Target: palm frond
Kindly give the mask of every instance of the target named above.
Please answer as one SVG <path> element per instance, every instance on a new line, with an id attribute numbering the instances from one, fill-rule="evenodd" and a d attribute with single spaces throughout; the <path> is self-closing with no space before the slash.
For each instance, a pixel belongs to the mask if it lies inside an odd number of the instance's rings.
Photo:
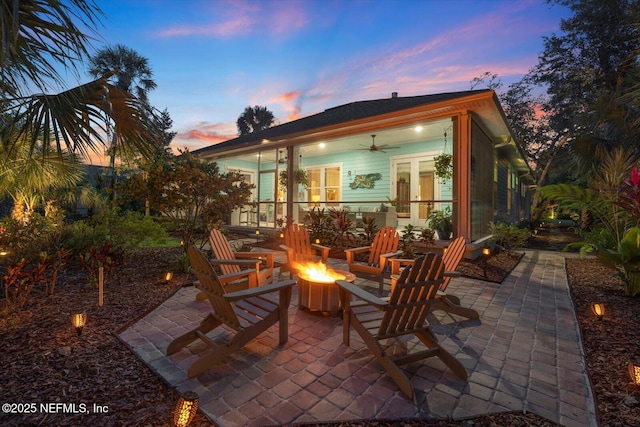
<path id="1" fill-rule="evenodd" d="M 116 135 L 122 144 L 138 151 L 144 155 L 152 152 L 154 136 L 147 106 L 128 93 L 120 90 L 107 82 L 109 75 L 96 80 L 54 95 L 43 94 L 13 99 L 0 106 L 0 114 L 10 115 L 16 140 L 6 140 L 3 134 L 3 145 L 11 146 L 17 140 L 28 139 L 31 152 L 40 140 L 45 147 L 55 147 L 59 155 L 65 150 L 87 156 L 90 151 L 102 152 L 112 134 Z"/>
<path id="2" fill-rule="evenodd" d="M 59 73 L 59 64 L 67 68 L 73 68 L 76 61 L 87 56 L 87 47 L 92 39 L 85 31 L 96 33 L 96 28 L 103 13 L 92 0 L 69 0 L 65 1 L 55 0 L 3 0 L 0 5 L 0 92 L 16 97 L 23 88 L 34 84 L 43 91 L 49 80 L 61 84 L 63 80 Z"/>

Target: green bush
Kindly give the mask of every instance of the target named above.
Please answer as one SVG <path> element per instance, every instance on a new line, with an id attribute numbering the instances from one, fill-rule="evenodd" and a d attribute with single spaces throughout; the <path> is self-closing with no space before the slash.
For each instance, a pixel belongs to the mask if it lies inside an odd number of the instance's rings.
<path id="1" fill-rule="evenodd" d="M 489 232 L 492 236 L 491 241 L 500 246 L 508 253 L 512 253 L 516 249 L 525 245 L 530 235 L 530 231 L 527 229 L 520 228 L 514 225 L 502 224 L 496 224 L 490 221 L 489 228 Z"/>

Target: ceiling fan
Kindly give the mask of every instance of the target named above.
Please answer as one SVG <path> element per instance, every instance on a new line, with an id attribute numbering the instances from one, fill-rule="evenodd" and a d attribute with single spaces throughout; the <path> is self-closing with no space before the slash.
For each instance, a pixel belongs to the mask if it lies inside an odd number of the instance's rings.
<path id="1" fill-rule="evenodd" d="M 367 150 L 371 152 L 379 152 L 386 153 L 385 149 L 386 150 L 391 149 L 396 149 L 401 147 L 393 146 L 388 145 L 390 144 L 376 145 L 375 142 L 375 134 L 371 134 L 372 140 L 372 145 L 367 147 L 359 150 Z M 364 147 L 362 144 L 360 145 Z"/>

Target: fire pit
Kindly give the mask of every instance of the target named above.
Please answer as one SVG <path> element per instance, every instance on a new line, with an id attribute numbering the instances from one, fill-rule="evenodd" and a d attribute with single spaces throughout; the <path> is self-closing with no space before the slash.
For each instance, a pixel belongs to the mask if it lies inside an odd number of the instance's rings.
<path id="1" fill-rule="evenodd" d="M 351 282 L 355 281 L 355 275 L 347 271 L 328 269 L 326 265 L 321 263 L 307 263 L 297 268 L 298 274 L 298 301 L 299 307 L 314 311 L 328 312 L 333 316 L 337 315 L 340 310 L 339 289 L 335 282 L 337 280 L 345 280 Z"/>

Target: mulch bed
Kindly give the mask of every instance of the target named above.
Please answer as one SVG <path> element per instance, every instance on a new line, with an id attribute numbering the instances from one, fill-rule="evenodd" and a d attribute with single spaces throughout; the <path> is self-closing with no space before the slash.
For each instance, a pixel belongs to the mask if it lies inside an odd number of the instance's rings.
<path id="1" fill-rule="evenodd" d="M 162 279 L 181 249 L 134 250 L 107 280 L 104 307 L 97 307 L 97 290 L 90 285 L 82 272 L 72 271 L 66 273 L 53 296 L 45 298 L 35 292 L 28 306 L 16 315 L 3 314 L 0 320 L 0 340 L 2 344 L 0 355 L 0 397 L 3 403 L 85 403 L 91 413 L 95 404 L 108 407 L 107 414 L 0 414 L 0 426 L 45 425 L 67 426 L 88 425 L 138 425 L 157 426 L 172 425 L 172 411 L 179 394 L 141 362 L 117 337 L 117 332 L 162 302 L 180 287 L 193 280 L 189 275 L 178 275 L 168 283 Z M 571 290 L 583 336 L 587 361 L 602 426 L 640 426 L 640 387 L 630 387 L 626 365 L 631 356 L 640 356 L 638 320 L 640 316 L 640 298 L 628 298 L 623 295 L 617 278 L 595 259 L 567 259 L 567 269 Z M 506 413 L 486 415 L 468 420 L 419 421 L 415 420 L 378 420 L 321 424 L 327 426 L 550 426 L 555 424 L 531 414 Z M 85 309 L 89 320 L 81 336 L 77 336 L 70 323 L 71 313 Z M 597 321 L 590 311 L 590 304 L 597 300 L 606 304 L 607 312 L 604 321 Z M 199 412 L 193 426 L 210 425 L 205 417 Z M 466 274 L 476 273 L 484 266 L 472 264 Z M 489 265 L 487 274 L 495 281 L 494 270 Z M 511 267 L 502 267 L 504 275 L 517 263 L 517 259 Z M 4 303 L 0 298 L 0 310 Z"/>

